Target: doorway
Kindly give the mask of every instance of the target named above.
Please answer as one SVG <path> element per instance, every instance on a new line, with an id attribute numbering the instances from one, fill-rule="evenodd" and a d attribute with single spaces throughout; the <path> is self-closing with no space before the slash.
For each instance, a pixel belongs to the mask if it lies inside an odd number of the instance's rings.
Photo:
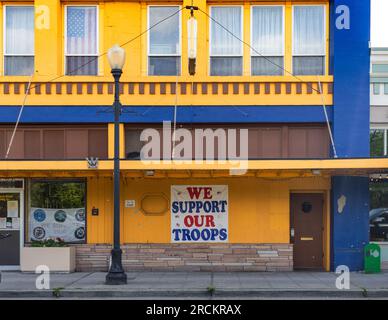
<path id="1" fill-rule="evenodd" d="M 23 220 L 23 205 L 24 201 L 23 196 L 23 191 L 19 190 L 5 189 L 0 189 L 0 269 L 7 270 L 18 269 L 20 264 L 20 247 L 21 249 L 23 230 L 22 232 Z"/>
<path id="2" fill-rule="evenodd" d="M 290 212 L 291 242 L 293 245 L 293 249 L 294 269 L 309 270 L 323 270 L 323 215 L 324 199 L 323 194 L 317 193 L 292 193 L 290 199 Z"/>

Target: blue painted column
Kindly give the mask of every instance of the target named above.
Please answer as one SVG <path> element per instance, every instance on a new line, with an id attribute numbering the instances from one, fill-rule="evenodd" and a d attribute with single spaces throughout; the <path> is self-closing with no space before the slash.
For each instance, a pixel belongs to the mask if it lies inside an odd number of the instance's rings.
<path id="1" fill-rule="evenodd" d="M 333 134 L 338 157 L 343 158 L 369 157 L 369 79 L 370 57 L 369 43 L 370 37 L 370 1 L 338 0 L 331 0 L 330 69 L 334 77 L 334 95 Z M 337 176 L 332 178 L 331 250 L 331 267 L 333 271 L 339 265 L 347 265 L 351 271 L 363 270 L 363 248 L 369 240 L 369 179 L 365 177 L 353 177 Z"/>
<path id="2" fill-rule="evenodd" d="M 332 234 L 331 269 L 334 270 L 338 265 L 347 265 L 351 271 L 358 271 L 363 269 L 363 248 L 369 241 L 369 178 L 365 177 L 341 177 L 337 176 L 332 178 L 332 220 Z"/>

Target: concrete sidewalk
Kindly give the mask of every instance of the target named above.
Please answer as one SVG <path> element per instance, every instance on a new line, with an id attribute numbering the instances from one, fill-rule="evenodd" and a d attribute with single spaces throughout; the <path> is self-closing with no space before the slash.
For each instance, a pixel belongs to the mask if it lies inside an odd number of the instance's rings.
<path id="1" fill-rule="evenodd" d="M 175 272 L 128 272 L 128 285 L 118 286 L 108 286 L 104 284 L 106 273 L 88 273 L 50 274 L 50 290 L 36 290 L 35 283 L 37 275 L 29 273 L 11 272 L 2 272 L 2 281 L 0 285 L 0 298 L 52 298 L 57 296 L 65 298 L 128 298 L 159 299 L 168 298 L 175 299 L 194 298 L 209 299 L 244 298 L 248 299 L 271 298 L 382 298 L 388 298 L 388 273 L 368 275 L 361 273 L 350 273 L 350 280 L 351 285 L 349 290 L 338 290 L 335 283 L 337 275 L 333 273 L 315 272 L 245 273 Z"/>

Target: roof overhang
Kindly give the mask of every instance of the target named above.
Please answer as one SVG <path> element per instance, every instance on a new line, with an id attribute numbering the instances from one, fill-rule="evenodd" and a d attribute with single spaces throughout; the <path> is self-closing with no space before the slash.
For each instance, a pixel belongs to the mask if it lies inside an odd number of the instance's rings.
<path id="1" fill-rule="evenodd" d="M 122 175 L 130 177 L 201 177 L 207 176 L 214 177 L 223 177 L 232 175 L 241 176 L 237 173 L 242 173 L 246 176 L 285 178 L 295 177 L 350 175 L 367 176 L 373 174 L 388 174 L 388 159 L 355 158 L 351 159 L 326 159 L 322 160 L 308 159 L 282 160 L 274 160 L 224 161 L 205 161 L 201 162 L 191 161 L 155 161 L 121 160 L 120 164 Z M 113 160 L 99 160 L 97 169 L 89 169 L 87 160 L 61 160 L 57 161 L 47 160 L 1 160 L 0 165 L 0 176 L 4 177 L 42 176 L 83 176 L 112 175 L 113 165 Z"/>

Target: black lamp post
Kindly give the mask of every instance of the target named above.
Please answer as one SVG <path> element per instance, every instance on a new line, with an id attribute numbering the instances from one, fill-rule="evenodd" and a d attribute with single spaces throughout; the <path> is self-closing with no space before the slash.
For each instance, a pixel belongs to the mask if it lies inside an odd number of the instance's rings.
<path id="1" fill-rule="evenodd" d="M 114 101 L 113 105 L 114 111 L 114 228 L 113 232 L 114 236 L 114 241 L 113 248 L 111 252 L 111 264 L 107 275 L 106 276 L 106 284 L 111 285 L 127 284 L 127 276 L 124 271 L 122 265 L 122 251 L 120 247 L 120 152 L 119 129 L 121 109 L 122 107 L 119 98 L 119 80 L 121 76 L 123 67 L 125 60 L 125 50 L 117 45 L 108 50 L 108 58 L 111 68 L 111 72 L 114 78 L 115 84 Z"/>

